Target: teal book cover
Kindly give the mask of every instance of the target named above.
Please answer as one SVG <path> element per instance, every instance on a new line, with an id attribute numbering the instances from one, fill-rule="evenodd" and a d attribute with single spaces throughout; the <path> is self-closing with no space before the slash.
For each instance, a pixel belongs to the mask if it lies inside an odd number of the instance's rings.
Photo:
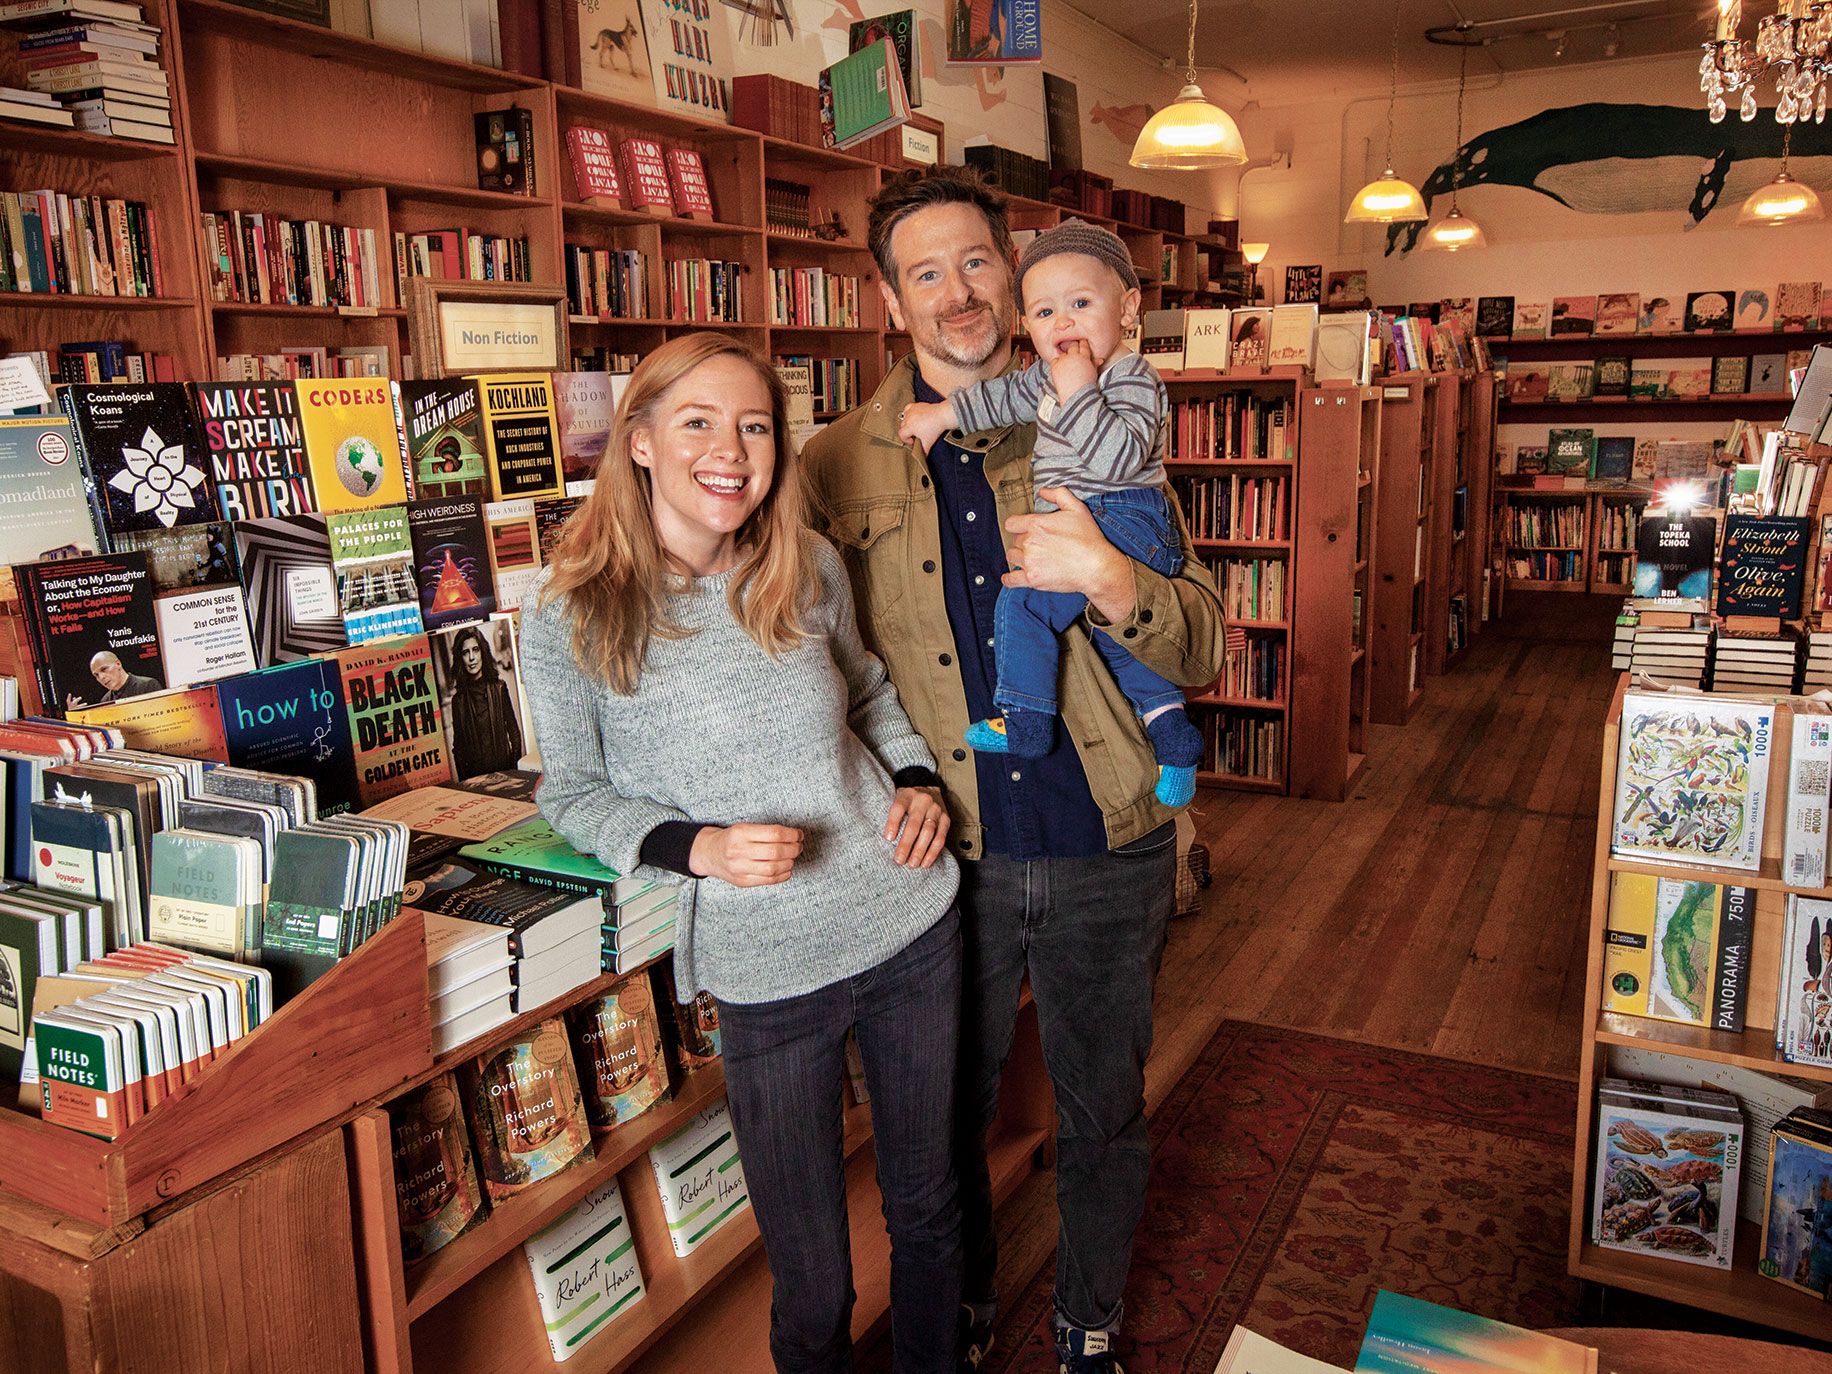
<path id="1" fill-rule="evenodd" d="M 590 856 L 582 854 L 556 833 L 544 818 L 534 817 L 507 829 L 487 840 L 465 846 L 459 852 L 462 857 L 484 864 L 548 875 L 588 885 L 594 890 L 611 887 L 622 875 Z"/>
<path id="2" fill-rule="evenodd" d="M 1515 1371 L 1519 1374 L 1596 1374 L 1596 1351 L 1578 1344 L 1447 1307 L 1381 1290 L 1377 1296 L 1354 1370 L 1381 1374 L 1463 1374 L 1470 1370 Z"/>
<path id="3" fill-rule="evenodd" d="M 251 886 L 245 867 L 246 851 L 241 840 L 170 829 L 151 836 L 151 882 L 147 932 L 151 940 L 237 959 L 243 954 L 246 940 L 245 901 Z"/>

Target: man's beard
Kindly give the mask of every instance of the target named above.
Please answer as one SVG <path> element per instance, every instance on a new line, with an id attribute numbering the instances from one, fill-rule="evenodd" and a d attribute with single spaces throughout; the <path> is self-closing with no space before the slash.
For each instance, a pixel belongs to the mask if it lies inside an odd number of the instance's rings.
<path id="1" fill-rule="evenodd" d="M 983 312 L 981 329 L 970 337 L 944 330 L 944 319 L 930 318 L 911 330 L 913 340 L 923 351 L 952 366 L 968 368 L 976 368 L 986 363 L 1008 338 L 1012 330 L 1013 317 L 1009 309 L 1002 311 L 991 301 L 974 295 L 963 309 L 953 312 L 953 317 Z"/>

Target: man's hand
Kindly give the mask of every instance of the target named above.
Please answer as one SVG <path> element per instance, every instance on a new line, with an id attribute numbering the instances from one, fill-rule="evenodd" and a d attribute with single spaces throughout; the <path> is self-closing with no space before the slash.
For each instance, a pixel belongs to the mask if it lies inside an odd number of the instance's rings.
<path id="1" fill-rule="evenodd" d="M 1014 537 L 1007 555 L 1013 569 L 1002 578 L 1004 586 L 1083 594 L 1105 620 L 1115 623 L 1130 618 L 1137 600 L 1131 560 L 1108 542 L 1083 502 L 1066 488 L 1054 487 L 1041 490 L 1039 495 L 1059 508 L 1053 513 L 1019 515 L 1005 521 L 1005 530 Z"/>
<path id="2" fill-rule="evenodd" d="M 795 860 L 802 852 L 802 831 L 774 824 L 742 823 L 727 827 L 705 826 L 696 836 L 690 852 L 689 867 L 696 876 L 716 878 L 736 887 L 754 887 L 780 884 L 790 877 Z"/>
<path id="3" fill-rule="evenodd" d="M 898 841 L 893 860 L 901 867 L 930 868 L 943 853 L 950 820 L 943 804 L 941 790 L 935 787 L 907 787 L 897 789 L 883 835 L 884 839 Z"/>
<path id="4" fill-rule="evenodd" d="M 1065 401 L 1076 392 L 1095 381 L 1098 375 L 1090 347 L 1086 340 L 1071 340 L 1048 358 L 1051 375 L 1052 387 L 1059 401 Z"/>
<path id="5" fill-rule="evenodd" d="M 899 437 L 904 443 L 919 442 L 926 453 L 941 436 L 958 425 L 952 405 L 946 401 L 937 403 L 912 402 L 904 408 L 899 420 Z"/>

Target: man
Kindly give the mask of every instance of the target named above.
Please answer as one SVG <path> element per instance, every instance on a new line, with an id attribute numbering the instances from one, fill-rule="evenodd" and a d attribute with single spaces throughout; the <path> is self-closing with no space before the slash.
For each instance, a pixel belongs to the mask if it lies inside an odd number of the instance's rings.
<path id="1" fill-rule="evenodd" d="M 869 232 L 888 312 L 914 344 L 870 401 L 811 440 L 806 462 L 828 530 L 846 557 L 866 641 L 887 664 L 903 705 L 939 760 L 961 865 L 965 987 L 957 1112 L 966 1268 L 961 1341 L 962 1369 L 975 1368 L 990 1348 L 996 1254 L 984 1144 L 1028 971 L 1059 1114 L 1057 1164 L 1060 1223 L 1055 1301 L 1059 1360 L 1065 1374 L 1118 1374 L 1112 1344 L 1150 1163 L 1143 1110 L 1143 1067 L 1150 1047 L 1152 989 L 1174 895 L 1175 838 L 1170 812 L 1152 797 L 1158 771 L 1145 733 L 1089 636 L 1098 625 L 1174 684 L 1198 687 L 1220 675 L 1223 610 L 1211 579 L 1184 539 L 1184 571 L 1168 579 L 1118 553 L 1072 494 L 1050 488 L 1057 512 L 1032 515 L 1032 425 L 941 438 L 927 454 L 896 439 L 904 405 L 938 399 L 1011 368 L 1013 251 L 1001 196 L 964 169 L 945 168 L 890 184 L 874 199 Z M 971 753 L 961 739 L 968 724 L 994 714 L 993 611 L 1000 583 L 1086 595 L 1087 619 L 1064 634 L 1058 744 L 1041 760 Z"/>
<path id="2" fill-rule="evenodd" d="M 89 666 L 92 675 L 104 691 L 98 704 L 109 704 L 124 698 L 160 691 L 162 685 L 152 677 L 129 672 L 114 652 L 101 651 L 92 656 Z M 68 709 L 78 709 L 88 704 L 72 692 L 66 701 Z"/>

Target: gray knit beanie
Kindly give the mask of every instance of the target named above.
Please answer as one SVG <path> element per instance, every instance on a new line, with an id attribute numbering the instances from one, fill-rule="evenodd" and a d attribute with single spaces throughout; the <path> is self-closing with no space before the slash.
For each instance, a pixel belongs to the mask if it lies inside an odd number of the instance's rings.
<path id="1" fill-rule="evenodd" d="M 1107 266 L 1117 275 L 1124 289 L 1139 289 L 1140 283 L 1126 247 L 1117 235 L 1110 230 L 1072 218 L 1041 232 L 1025 246 L 1019 257 L 1014 286 L 1021 307 L 1023 302 L 1022 285 L 1026 273 L 1040 261 L 1055 254 L 1074 253 L 1093 258 Z"/>

